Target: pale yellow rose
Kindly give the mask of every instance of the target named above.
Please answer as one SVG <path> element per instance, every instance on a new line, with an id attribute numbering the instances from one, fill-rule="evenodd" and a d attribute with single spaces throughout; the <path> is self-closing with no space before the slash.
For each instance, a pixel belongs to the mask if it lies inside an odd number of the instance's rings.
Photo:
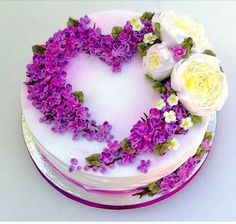
<path id="1" fill-rule="evenodd" d="M 188 15 L 184 15 L 178 14 L 171 10 L 172 11 L 167 11 L 160 14 L 159 18 L 160 26 L 161 39 L 167 43 L 169 47 L 172 47 L 179 44 L 183 42 L 184 39 L 188 37 L 192 37 L 194 44 L 193 48 L 192 50 L 197 53 L 201 53 L 205 50 L 207 49 L 211 49 L 211 46 L 208 40 L 205 36 L 204 26 L 192 18 Z"/>
<path id="2" fill-rule="evenodd" d="M 147 51 L 147 53 L 145 57 L 144 55 L 143 62 L 143 66 L 145 70 L 152 78 L 157 80 L 160 81 L 170 76 L 172 70 L 175 64 L 175 61 L 174 61 L 172 52 L 168 49 L 166 45 L 162 43 L 163 44 L 155 44 L 150 47 Z"/>
<path id="3" fill-rule="evenodd" d="M 209 116 L 212 112 L 220 110 L 228 96 L 228 87 L 225 75 L 221 70 L 219 66 L 219 60 L 215 57 L 204 54 L 192 54 L 188 59 L 184 59 L 178 62 L 175 66 L 172 72 L 171 77 L 171 86 L 177 93 L 179 100 L 189 112 L 195 115 L 202 116 Z"/>

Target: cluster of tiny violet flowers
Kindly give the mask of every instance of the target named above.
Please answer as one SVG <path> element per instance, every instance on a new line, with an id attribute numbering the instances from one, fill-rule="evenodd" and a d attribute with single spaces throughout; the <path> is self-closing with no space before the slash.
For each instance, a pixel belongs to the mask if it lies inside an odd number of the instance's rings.
<path id="1" fill-rule="evenodd" d="M 72 172 L 76 170 L 80 171 L 82 167 L 83 166 L 79 165 L 78 160 L 75 158 L 71 158 L 70 163 L 70 165 L 68 169 L 69 172 Z"/>
<path id="2" fill-rule="evenodd" d="M 155 145 L 161 144 L 172 138 L 176 134 L 180 133 L 185 134 L 188 130 L 187 125 L 182 125 L 187 128 L 183 129 L 181 125 L 188 117 L 187 116 L 187 111 L 179 101 L 178 103 L 178 97 L 173 93 L 172 93 L 170 85 L 170 81 L 167 81 L 165 85 L 166 89 L 167 90 L 165 94 L 161 94 L 161 99 L 157 102 L 156 107 L 151 109 L 144 119 L 139 120 L 133 127 L 128 138 L 133 148 L 137 149 L 137 155 L 146 152 L 152 152 Z M 178 145 L 175 139 L 173 148 Z M 189 128 L 192 125 L 188 125 Z"/>
<path id="3" fill-rule="evenodd" d="M 190 158 L 183 164 L 174 172 L 163 178 L 159 181 L 158 180 L 158 184 L 160 188 L 160 192 L 170 191 L 171 190 L 177 186 L 177 184 L 181 184 L 182 183 L 187 179 L 188 179 L 196 166 L 200 161 L 201 160 L 199 156 L 195 156 Z"/>
<path id="4" fill-rule="evenodd" d="M 174 172 L 158 181 L 157 183 L 160 188 L 160 192 L 167 191 L 169 191 L 176 187 L 177 185 L 182 183 L 186 181 L 190 176 L 198 163 L 201 161 L 201 156 L 200 156 L 196 154 L 194 156 L 190 158 L 175 171 Z M 206 151 L 204 152 L 209 152 L 211 148 L 211 141 L 208 139 L 203 139 L 203 140 L 200 146 Z"/>
<path id="5" fill-rule="evenodd" d="M 134 30 L 129 20 L 125 25 L 122 31 L 116 39 L 109 35 L 103 35 L 100 28 L 90 27 L 90 19 L 86 16 L 79 20 L 78 26 L 69 26 L 64 29 L 57 32 L 41 47 L 46 50 L 42 53 L 34 54 L 32 63 L 27 65 L 27 80 L 25 83 L 28 89 L 28 98 L 32 103 L 34 107 L 40 111 L 43 115 L 40 119 L 41 122 L 52 124 L 52 131 L 62 133 L 68 131 L 73 134 L 73 139 L 77 139 L 81 136 L 89 140 L 105 141 L 109 142 L 113 137 L 111 134 L 111 126 L 106 120 L 103 124 L 98 124 L 92 119 L 87 107 L 82 105 L 80 101 L 73 94 L 71 85 L 66 82 L 66 75 L 65 68 L 70 58 L 77 56 L 81 52 L 96 56 L 110 66 L 114 72 L 120 71 L 122 63 L 128 62 L 136 51 L 137 46 L 142 40 L 146 33 L 152 32 L 152 26 L 151 22 L 147 20 L 141 21 L 141 25 L 142 29 Z"/>
<path id="6" fill-rule="evenodd" d="M 178 45 L 174 47 L 173 46 L 172 50 L 174 57 L 177 61 L 183 59 L 186 54 L 186 49 L 181 46 L 182 45 Z"/>

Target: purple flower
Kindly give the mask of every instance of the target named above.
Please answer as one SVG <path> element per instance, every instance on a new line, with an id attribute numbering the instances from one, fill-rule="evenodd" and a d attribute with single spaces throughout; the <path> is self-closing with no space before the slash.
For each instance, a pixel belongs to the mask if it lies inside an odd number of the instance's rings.
<path id="1" fill-rule="evenodd" d="M 186 53 L 186 49 L 181 46 L 182 45 L 178 45 L 172 48 L 172 49 L 175 59 L 178 60 L 182 59 L 185 55 Z"/>
<path id="2" fill-rule="evenodd" d="M 72 159 L 70 161 L 72 165 L 77 165 L 78 164 L 78 160 L 74 158 L 70 158 Z"/>
<path id="3" fill-rule="evenodd" d="M 168 135 L 170 136 L 174 135 L 179 128 L 179 126 L 175 123 L 166 123 L 164 126 L 164 128 Z"/>
<path id="4" fill-rule="evenodd" d="M 173 107 L 173 111 L 175 112 L 176 116 L 176 117 L 178 120 L 182 120 L 182 118 L 186 118 L 187 116 L 187 112 L 185 108 L 184 108 L 182 104 L 179 103 L 179 104 Z"/>
<path id="5" fill-rule="evenodd" d="M 132 164 L 135 158 L 135 155 L 127 153 L 125 153 L 121 156 L 121 160 L 123 165 Z"/>
<path id="6" fill-rule="evenodd" d="M 120 143 L 116 140 L 112 142 L 110 142 L 108 143 L 108 147 L 109 151 L 113 153 L 114 154 L 120 147 Z"/>
<path id="7" fill-rule="evenodd" d="M 75 166 L 74 165 L 70 165 L 68 169 L 69 172 L 73 172 L 75 170 Z"/>
<path id="8" fill-rule="evenodd" d="M 91 168 L 87 165 L 85 165 L 83 168 L 84 171 L 87 171 Z"/>
<path id="9" fill-rule="evenodd" d="M 175 183 L 176 183 L 174 175 L 169 175 L 165 177 L 161 180 L 160 185 L 160 187 L 162 191 L 168 191 L 174 188 L 175 187 Z"/>
<path id="10" fill-rule="evenodd" d="M 112 153 L 108 150 L 110 149 L 104 148 L 101 154 L 100 155 L 100 161 L 105 164 L 107 164 L 111 162 L 112 162 L 113 158 Z"/>
<path id="11" fill-rule="evenodd" d="M 137 167 L 139 171 L 144 172 L 142 173 L 147 173 L 150 165 L 150 160 L 141 160 L 139 166 Z"/>
<path id="12" fill-rule="evenodd" d="M 80 18 L 80 23 L 79 23 L 82 28 L 85 28 L 90 22 L 90 20 L 88 16 L 86 14 L 84 17 Z"/>
<path id="13" fill-rule="evenodd" d="M 177 173 L 177 175 L 182 181 L 187 179 L 189 177 L 193 170 L 196 166 L 197 164 L 200 160 L 201 159 L 197 156 L 194 156 L 189 159 L 182 165 L 181 166 L 178 170 Z"/>
<path id="14" fill-rule="evenodd" d="M 210 141 L 207 139 L 206 139 L 202 141 L 201 145 L 208 153 L 210 151 L 211 147 Z"/>

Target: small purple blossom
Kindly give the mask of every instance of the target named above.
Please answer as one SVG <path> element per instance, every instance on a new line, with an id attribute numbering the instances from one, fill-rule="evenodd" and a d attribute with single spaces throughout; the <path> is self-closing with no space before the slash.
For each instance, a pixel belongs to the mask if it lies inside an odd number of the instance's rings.
<path id="1" fill-rule="evenodd" d="M 109 142 L 108 145 L 109 151 L 113 153 L 113 155 L 116 151 L 117 153 L 117 151 L 120 147 L 120 143 L 116 140 L 112 142 Z"/>
<path id="2" fill-rule="evenodd" d="M 95 166 L 93 166 L 92 169 L 94 172 L 97 172 L 99 168 Z"/>
<path id="3" fill-rule="evenodd" d="M 182 180 L 186 180 L 188 178 L 195 167 L 200 160 L 201 159 L 197 156 L 193 156 L 195 157 L 192 157 L 182 165 L 181 166 L 178 170 L 177 172 L 177 176 Z"/>
<path id="4" fill-rule="evenodd" d="M 144 173 L 147 173 L 150 166 L 150 162 L 151 164 L 150 160 L 141 160 L 139 166 L 137 168 L 138 170 Z"/>
<path id="5" fill-rule="evenodd" d="M 69 172 L 73 172 L 75 170 L 75 166 L 74 165 L 70 165 L 68 169 Z"/>
<path id="6" fill-rule="evenodd" d="M 80 171 L 82 167 L 80 166 L 82 165 L 79 165 L 76 167 L 78 172 L 79 171 Z"/>
<path id="7" fill-rule="evenodd" d="M 124 153 L 121 157 L 122 165 L 125 165 L 132 164 L 135 158 L 135 155 L 127 153 Z"/>
<path id="8" fill-rule="evenodd" d="M 107 164 L 111 162 L 112 162 L 113 158 L 113 156 L 111 152 L 110 152 L 108 148 L 104 148 L 101 154 L 100 155 L 100 161 L 105 164 Z"/>
<path id="9" fill-rule="evenodd" d="M 72 165 L 77 165 L 78 164 L 78 160 L 74 158 L 70 158 L 72 159 L 70 161 Z"/>
<path id="10" fill-rule="evenodd" d="M 175 187 L 175 182 L 176 184 L 175 177 L 175 176 L 171 174 L 172 175 L 169 175 L 163 178 L 160 182 L 160 184 L 159 184 L 162 191 L 168 191 Z"/>
<path id="11" fill-rule="evenodd" d="M 182 45 L 178 45 L 172 48 L 172 49 L 175 59 L 178 60 L 182 59 L 185 55 L 186 53 L 186 49 L 181 46 Z"/>
<path id="12" fill-rule="evenodd" d="M 101 166 L 100 171 L 101 173 L 105 173 L 107 169 L 106 166 Z"/>
<path id="13" fill-rule="evenodd" d="M 83 168 L 84 171 L 87 171 L 91 168 L 87 165 L 85 165 Z"/>
<path id="14" fill-rule="evenodd" d="M 202 141 L 201 146 L 207 151 L 205 152 L 209 152 L 211 148 L 211 145 L 209 140 L 207 139 L 206 139 Z"/>

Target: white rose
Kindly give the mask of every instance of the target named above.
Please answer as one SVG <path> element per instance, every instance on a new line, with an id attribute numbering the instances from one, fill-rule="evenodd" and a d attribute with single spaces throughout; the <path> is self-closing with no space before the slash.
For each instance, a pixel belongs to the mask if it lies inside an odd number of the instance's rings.
<path id="1" fill-rule="evenodd" d="M 203 54 L 193 54 L 187 59 L 183 59 L 176 64 L 172 72 L 171 77 L 171 86 L 177 93 L 179 100 L 189 112 L 195 115 L 202 116 L 209 116 L 212 112 L 220 110 L 228 96 L 228 87 L 225 75 L 221 70 L 219 66 L 219 60 L 215 57 L 209 55 Z"/>
<path id="2" fill-rule="evenodd" d="M 161 39 L 167 43 L 169 47 L 174 47 L 174 46 L 182 43 L 185 38 L 190 37 L 193 39 L 194 45 L 192 49 L 193 51 L 197 53 L 201 53 L 205 50 L 208 49 L 212 49 L 212 48 L 208 40 L 205 36 L 205 33 L 203 25 L 199 23 L 188 15 L 181 15 L 177 14 L 173 11 L 168 11 L 160 14 L 159 18 L 160 26 Z"/>
<path id="3" fill-rule="evenodd" d="M 155 44 L 148 49 L 147 52 L 146 56 L 143 57 L 143 66 L 145 70 L 152 78 L 160 81 L 170 76 L 172 70 L 175 64 L 172 53 L 166 46 L 163 42 L 162 44 Z"/>

